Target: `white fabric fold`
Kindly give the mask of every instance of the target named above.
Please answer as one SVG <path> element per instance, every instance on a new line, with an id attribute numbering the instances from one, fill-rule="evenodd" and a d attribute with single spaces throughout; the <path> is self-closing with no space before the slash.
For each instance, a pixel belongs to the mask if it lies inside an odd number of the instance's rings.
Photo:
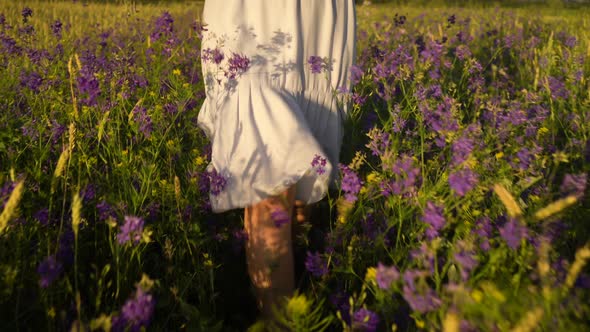
<path id="1" fill-rule="evenodd" d="M 308 203 L 317 202 L 325 196 L 329 185 L 334 183 L 343 135 L 342 122 L 347 110 L 340 106 L 333 93 L 340 87 L 349 88 L 348 73 L 354 59 L 355 12 L 353 0 L 230 0 L 222 1 L 210 0 L 205 3 L 203 20 L 207 25 L 202 44 L 203 66 L 207 95 L 199 114 L 198 123 L 212 142 L 212 159 L 208 169 L 214 169 L 227 179 L 225 187 L 219 194 L 210 196 L 213 212 L 219 212 L 245 207 L 277 194 L 293 185 L 297 185 L 296 198 Z M 246 56 L 250 61 L 250 68 L 233 79 L 227 77 L 229 60 L 235 54 Z M 314 75 L 307 61 L 312 54 L 332 61 L 332 70 Z M 316 155 L 326 158 L 325 173 L 319 174 L 311 164 Z M 223 60 L 206 59 L 213 49 L 224 55 Z"/>

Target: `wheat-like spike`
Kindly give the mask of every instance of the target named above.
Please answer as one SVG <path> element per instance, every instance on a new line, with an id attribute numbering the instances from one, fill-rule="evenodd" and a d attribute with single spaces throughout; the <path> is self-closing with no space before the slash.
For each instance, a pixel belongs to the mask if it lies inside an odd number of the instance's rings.
<path id="1" fill-rule="evenodd" d="M 103 116 L 103 117 L 99 123 L 98 130 L 98 135 L 97 133 L 98 138 L 98 142 L 100 142 L 104 133 L 104 129 L 106 124 L 106 122 L 110 114 L 110 111 L 107 111 Z"/>
<path id="2" fill-rule="evenodd" d="M 68 146 L 70 154 L 71 154 L 75 146 L 75 142 L 76 128 L 75 123 L 71 122 L 69 126 L 69 144 Z"/>
<path id="3" fill-rule="evenodd" d="M 459 319 L 456 313 L 450 312 L 448 312 L 444 320 L 443 325 L 443 331 L 446 332 L 460 332 L 459 328 L 460 324 Z"/>
<path id="4" fill-rule="evenodd" d="M 568 271 L 564 286 L 564 290 L 567 291 L 572 288 L 574 283 L 578 277 L 582 269 L 590 257 L 590 243 L 587 243 L 585 246 L 577 250 L 574 262 Z"/>
<path id="5" fill-rule="evenodd" d="M 79 226 L 81 222 L 81 215 L 82 203 L 78 192 L 75 192 L 73 196 L 72 205 L 72 228 L 74 232 L 75 237 L 79 236 L 78 235 Z"/>
<path id="6" fill-rule="evenodd" d="M 128 118 L 128 123 L 129 121 L 130 123 L 134 116 L 134 114 L 133 110 L 134 110 L 143 103 L 143 98 L 140 98 L 132 109 L 129 113 Z"/>
<path id="7" fill-rule="evenodd" d="M 12 192 L 0 216 L 0 235 L 7 226 L 9 221 L 15 213 L 16 209 L 21 198 L 23 193 L 24 181 L 20 181 L 15 187 Z"/>
<path id="8" fill-rule="evenodd" d="M 70 151 L 69 147 L 65 149 L 64 149 L 60 155 L 56 168 L 54 172 L 54 177 L 56 178 L 61 177 L 65 168 L 65 167 L 70 155 Z"/>
<path id="9" fill-rule="evenodd" d="M 175 175 L 174 180 L 174 189 L 177 202 L 180 202 L 181 194 L 181 186 L 180 181 L 177 175 L 176 177 Z"/>
<path id="10" fill-rule="evenodd" d="M 538 220 L 542 220 L 547 218 L 575 204 L 578 200 L 576 196 L 571 195 L 556 201 L 537 211 L 534 216 Z"/>
<path id="11" fill-rule="evenodd" d="M 512 330 L 512 332 L 528 332 L 533 330 L 538 324 L 542 317 L 544 313 L 543 309 L 538 307 L 529 311 Z"/>
<path id="12" fill-rule="evenodd" d="M 522 211 L 514 198 L 508 191 L 505 187 L 500 184 L 495 184 L 493 188 L 499 198 L 507 209 L 508 214 L 512 217 L 519 217 L 522 215 Z"/>
<path id="13" fill-rule="evenodd" d="M 79 71 L 82 69 L 82 65 L 78 55 L 76 52 L 74 55 L 77 66 Z"/>

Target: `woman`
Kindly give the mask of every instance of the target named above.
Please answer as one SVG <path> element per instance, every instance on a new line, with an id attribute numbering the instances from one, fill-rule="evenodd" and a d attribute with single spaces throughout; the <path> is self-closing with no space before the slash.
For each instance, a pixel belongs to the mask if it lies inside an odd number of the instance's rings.
<path id="1" fill-rule="evenodd" d="M 280 299 L 293 293 L 294 283 L 291 224 L 294 202 L 297 202 L 297 219 L 303 219 L 303 205 L 317 202 L 325 196 L 329 185 L 335 182 L 343 133 L 342 128 L 346 110 L 335 97 L 336 90 L 349 88 L 348 74 L 355 55 L 355 13 L 354 0 L 206 0 L 203 21 L 202 63 L 208 96 L 199 114 L 199 126 L 206 132 L 212 143 L 212 159 L 208 169 L 216 185 L 210 196 L 213 212 L 219 212 L 245 207 L 244 224 L 248 236 L 246 251 L 249 274 L 255 289 L 259 306 L 264 316 L 270 317 L 272 308 Z"/>

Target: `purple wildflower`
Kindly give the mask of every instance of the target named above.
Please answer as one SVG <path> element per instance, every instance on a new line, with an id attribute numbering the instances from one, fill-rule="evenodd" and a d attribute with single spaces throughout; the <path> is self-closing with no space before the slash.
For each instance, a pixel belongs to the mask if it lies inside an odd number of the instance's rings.
<path id="1" fill-rule="evenodd" d="M 122 315 L 112 315 L 111 318 L 111 331 L 116 332 L 126 332 L 127 323 L 125 319 Z"/>
<path id="2" fill-rule="evenodd" d="M 33 71 L 27 73 L 26 71 L 22 70 L 21 70 L 19 78 L 20 80 L 20 85 L 29 89 L 33 92 L 38 93 L 41 86 L 43 82 L 43 78 L 37 72 Z"/>
<path id="3" fill-rule="evenodd" d="M 364 308 L 360 308 L 360 309 L 354 312 L 352 319 L 352 327 L 354 331 L 369 332 L 373 332 L 377 330 L 377 326 L 379 323 L 379 318 L 377 314 L 369 310 Z"/>
<path id="4" fill-rule="evenodd" d="M 318 253 L 312 253 L 308 251 L 306 256 L 305 263 L 306 270 L 316 277 L 322 277 L 328 273 L 328 268 L 327 263 L 323 257 Z"/>
<path id="5" fill-rule="evenodd" d="M 33 12 L 31 8 L 27 7 L 25 7 L 21 12 L 21 14 L 23 18 L 23 23 L 27 23 L 29 18 L 33 15 Z"/>
<path id="6" fill-rule="evenodd" d="M 173 117 L 174 116 L 177 114 L 178 110 L 178 105 L 175 103 L 168 103 L 163 106 L 164 111 L 169 115 Z"/>
<path id="7" fill-rule="evenodd" d="M 93 184 L 89 184 L 85 186 L 85 187 L 81 192 L 81 198 L 82 196 L 84 202 L 86 203 L 94 199 L 96 195 L 96 186 Z"/>
<path id="8" fill-rule="evenodd" d="M 487 251 L 491 249 L 489 239 L 492 235 L 493 228 L 492 227 L 490 217 L 485 216 L 476 221 L 475 233 L 479 236 L 480 244 L 480 250 Z"/>
<path id="9" fill-rule="evenodd" d="M 126 325 L 130 327 L 130 331 L 141 331 L 142 327 L 146 328 L 149 324 L 153 315 L 155 308 L 155 301 L 154 296 L 137 287 L 136 294 L 125 302 L 121 310 L 121 316 L 125 319 Z"/>
<path id="10" fill-rule="evenodd" d="M 317 154 L 314 157 L 314 158 L 311 163 L 311 166 L 316 169 L 316 173 L 319 175 L 320 175 L 324 174 L 326 170 L 325 167 L 327 163 L 327 160 L 321 156 Z"/>
<path id="11" fill-rule="evenodd" d="M 53 34 L 59 39 L 63 38 L 62 37 L 62 30 L 63 24 L 60 20 L 56 20 L 55 22 L 51 24 L 51 29 Z"/>
<path id="12" fill-rule="evenodd" d="M 431 240 L 438 236 L 438 231 L 444 227 L 445 223 L 445 219 L 443 213 L 444 207 L 429 201 L 426 206 L 422 219 L 429 227 L 426 231 L 426 237 Z"/>
<path id="13" fill-rule="evenodd" d="M 448 180 L 450 186 L 457 195 L 462 197 L 468 192 L 472 190 L 478 182 L 478 178 L 475 172 L 474 172 L 469 168 L 466 167 L 456 172 L 450 173 Z"/>
<path id="14" fill-rule="evenodd" d="M 227 179 L 222 175 L 218 173 L 216 169 L 211 170 L 213 171 L 207 171 L 206 175 L 207 175 L 210 193 L 215 196 L 219 195 L 224 189 L 227 183 Z"/>
<path id="15" fill-rule="evenodd" d="M 112 206 L 104 200 L 95 205 L 98 212 L 99 217 L 99 221 L 103 222 L 110 218 L 116 218 L 116 215 L 114 210 Z"/>
<path id="16" fill-rule="evenodd" d="M 461 276 L 463 281 L 467 281 L 470 272 L 476 267 L 478 263 L 477 258 L 473 252 L 463 248 L 457 253 L 453 257 L 455 261 L 459 266 L 461 271 Z M 459 244 L 459 247 L 464 247 L 464 244 Z"/>
<path id="17" fill-rule="evenodd" d="M 278 208 L 271 212 L 271 218 L 274 222 L 276 226 L 276 227 L 280 227 L 290 222 L 290 216 L 288 212 L 283 208 Z"/>
<path id="18" fill-rule="evenodd" d="M 203 49 L 201 56 L 202 60 L 205 62 L 213 62 L 218 65 L 224 60 L 224 55 L 222 51 L 218 48 L 214 49 L 206 48 L 207 49 Z"/>
<path id="19" fill-rule="evenodd" d="M 156 18 L 155 23 L 153 26 L 154 27 L 150 36 L 153 42 L 163 37 L 167 37 L 173 34 L 173 26 L 174 20 L 169 12 L 162 12 L 162 15 Z"/>
<path id="20" fill-rule="evenodd" d="M 342 174 L 343 174 L 341 182 L 341 188 L 345 193 L 345 199 L 349 202 L 355 202 L 357 199 L 357 195 L 360 191 L 364 181 L 361 181 L 356 173 L 346 165 L 340 164 L 339 167 Z"/>
<path id="21" fill-rule="evenodd" d="M 59 277 L 63 270 L 63 266 L 61 262 L 57 261 L 56 257 L 53 255 L 45 258 L 39 265 L 36 272 L 40 275 L 40 286 L 43 288 L 47 288 L 54 281 Z"/>
<path id="22" fill-rule="evenodd" d="M 464 60 L 470 57 L 472 54 L 468 46 L 464 45 L 460 45 L 456 48 L 455 53 L 456 57 L 460 60 Z"/>
<path id="23" fill-rule="evenodd" d="M 352 102 L 356 105 L 363 106 L 367 99 L 367 97 L 361 95 L 361 94 L 354 92 L 351 97 Z"/>
<path id="24" fill-rule="evenodd" d="M 37 211 L 33 216 L 41 225 L 46 226 L 48 225 L 49 221 L 49 212 L 48 208 L 44 207 Z"/>
<path id="25" fill-rule="evenodd" d="M 120 231 L 117 237 L 118 243 L 122 245 L 127 243 L 131 241 L 136 244 L 140 242 L 142 236 L 144 225 L 144 220 L 141 218 L 133 216 L 124 216 L 125 223 L 120 227 Z"/>
<path id="26" fill-rule="evenodd" d="M 404 154 L 397 159 L 391 168 L 393 175 L 393 179 L 386 180 L 380 184 L 381 194 L 387 197 L 392 194 L 397 195 L 413 196 L 417 191 L 417 188 L 420 184 L 420 174 L 421 172 L 419 168 L 415 166 L 415 162 L 411 156 Z"/>
<path id="27" fill-rule="evenodd" d="M 99 81 L 90 70 L 90 69 L 85 66 L 81 72 L 81 75 L 77 77 L 77 86 L 79 90 L 80 94 L 85 95 L 85 98 L 81 99 L 81 104 L 88 106 L 95 106 L 97 103 L 97 98 L 101 93 Z"/>
<path id="28" fill-rule="evenodd" d="M 506 242 L 509 247 L 513 249 L 517 249 L 520 244 L 522 239 L 528 237 L 528 230 L 525 225 L 521 225 L 519 221 L 514 218 L 510 218 L 499 230 L 500 235 Z"/>
<path id="29" fill-rule="evenodd" d="M 573 195 L 578 198 L 582 198 L 586 189 L 587 183 L 587 173 L 582 173 L 580 174 L 566 174 L 560 187 L 561 193 L 568 195 Z"/>
<path id="30" fill-rule="evenodd" d="M 434 273 L 436 255 L 435 250 L 429 247 L 428 243 L 424 241 L 421 244 L 419 248 L 411 251 L 410 255 L 413 261 L 416 261 L 430 271 L 430 273 Z"/>
<path id="31" fill-rule="evenodd" d="M 453 154 L 451 163 L 453 166 L 457 166 L 466 161 L 472 152 L 474 147 L 474 141 L 470 138 L 466 137 L 462 137 L 453 142 L 452 146 L 452 150 Z"/>
<path id="32" fill-rule="evenodd" d="M 151 118 L 147 112 L 147 108 L 139 106 L 133 110 L 134 118 L 136 122 L 139 126 L 139 132 L 141 132 L 145 138 L 150 138 L 153 130 L 153 127 Z"/>
<path id="33" fill-rule="evenodd" d="M 552 76 L 549 76 L 548 79 L 549 89 L 551 94 L 551 98 L 554 99 L 565 99 L 569 98 L 569 91 L 562 80 Z"/>
<path id="34" fill-rule="evenodd" d="M 417 292 L 416 290 L 406 284 L 403 288 L 403 296 L 404 298 L 411 308 L 413 310 L 419 313 L 425 313 L 433 311 L 439 308 L 442 302 L 436 295 L 435 291 L 428 287 L 425 292 L 421 293 Z"/>
<path id="35" fill-rule="evenodd" d="M 342 316 L 342 318 L 348 325 L 351 321 L 350 312 L 350 301 L 349 303 L 350 296 L 345 292 L 341 291 L 337 291 L 329 296 L 329 300 L 330 302 Z"/>
<path id="36" fill-rule="evenodd" d="M 447 23 L 448 21 L 449 25 L 452 25 L 456 23 L 456 18 L 455 14 L 450 15 L 447 19 Z"/>
<path id="37" fill-rule="evenodd" d="M 379 156 L 384 154 L 390 143 L 390 135 L 386 132 L 381 129 L 375 127 L 371 129 L 367 135 L 372 140 L 366 145 L 372 152 L 372 156 Z"/>
<path id="38" fill-rule="evenodd" d="M 379 262 L 376 271 L 376 279 L 378 286 L 382 289 L 389 289 L 392 283 L 397 281 L 400 277 L 400 273 L 395 266 L 388 267 Z"/>
<path id="39" fill-rule="evenodd" d="M 246 72 L 250 66 L 250 60 L 247 56 L 234 53 L 231 58 L 228 59 L 228 63 L 229 67 L 227 72 L 224 75 L 230 79 L 234 79 L 238 76 Z"/>
<path id="40" fill-rule="evenodd" d="M 318 56 L 310 56 L 308 59 L 308 64 L 312 65 L 311 66 L 311 70 L 313 74 L 321 73 L 321 72 L 324 67 L 324 59 Z"/>
<path id="41" fill-rule="evenodd" d="M 362 69 L 359 67 L 355 65 L 352 65 L 350 68 L 350 80 L 353 86 L 359 83 L 362 78 L 363 74 L 364 74 Z M 312 72 L 313 70 L 313 64 L 312 66 Z"/>

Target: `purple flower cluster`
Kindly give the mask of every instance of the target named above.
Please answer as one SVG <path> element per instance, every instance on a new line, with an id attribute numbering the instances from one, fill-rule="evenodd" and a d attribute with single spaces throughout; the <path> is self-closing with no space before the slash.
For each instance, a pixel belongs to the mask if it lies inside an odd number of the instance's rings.
<path id="1" fill-rule="evenodd" d="M 157 41 L 163 37 L 167 37 L 171 36 L 174 30 L 173 27 L 174 20 L 172 16 L 169 12 L 164 12 L 160 16 L 156 18 L 151 35 L 150 36 L 153 41 Z"/>
<path id="2" fill-rule="evenodd" d="M 94 74 L 94 73 L 89 67 L 85 66 L 81 71 L 79 76 L 77 78 L 77 85 L 79 92 L 83 97 L 80 101 L 83 105 L 90 106 L 96 106 L 98 102 L 97 99 L 101 94 L 100 85 L 99 81 Z"/>
<path id="3" fill-rule="evenodd" d="M 206 173 L 208 181 L 207 182 L 209 186 L 209 190 L 212 195 L 216 196 L 220 194 L 225 188 L 227 184 L 227 180 L 222 174 L 218 173 L 216 169 L 211 170 L 213 171 L 207 171 Z"/>
<path id="4" fill-rule="evenodd" d="M 317 174 L 320 175 L 324 174 L 326 170 L 325 167 L 327 163 L 327 160 L 321 156 L 317 154 L 314 157 L 314 158 L 311 163 L 311 165 L 314 169 L 315 168 Z"/>
<path id="5" fill-rule="evenodd" d="M 234 53 L 228 60 L 228 68 L 224 75 L 231 80 L 235 79 L 238 76 L 244 73 L 249 69 L 250 65 L 250 59 L 246 56 Z"/>
<path id="6" fill-rule="evenodd" d="M 34 93 L 38 93 L 43 82 L 43 79 L 40 74 L 34 71 L 27 72 L 23 70 L 21 70 L 19 78 L 20 78 L 20 85 L 29 89 Z"/>
<path id="7" fill-rule="evenodd" d="M 149 139 L 153 131 L 152 119 L 147 112 L 147 108 L 140 106 L 136 106 L 133 111 L 133 117 L 135 121 L 139 126 L 139 132 L 141 132 L 145 138 Z"/>
<path id="8" fill-rule="evenodd" d="M 350 68 L 350 80 L 352 84 L 353 85 L 357 85 L 361 80 L 364 74 L 364 71 L 359 67 L 355 65 L 352 65 Z M 313 67 L 312 70 L 313 72 Z"/>
<path id="9" fill-rule="evenodd" d="M 354 202 L 357 200 L 357 196 L 363 184 L 363 183 L 355 172 L 347 166 L 339 163 L 339 167 L 342 174 L 341 187 L 345 194 L 345 199 L 349 202 Z"/>
<path id="10" fill-rule="evenodd" d="M 453 142 L 452 147 L 452 159 L 451 166 L 457 166 L 461 164 L 468 159 L 472 152 L 475 145 L 474 140 L 468 137 L 463 136 Z"/>
<path id="11" fill-rule="evenodd" d="M 25 7 L 21 12 L 22 17 L 23 19 L 23 23 L 27 23 L 29 18 L 32 17 L 33 13 L 32 9 L 28 7 Z"/>
<path id="12" fill-rule="evenodd" d="M 120 231 L 117 235 L 117 239 L 119 244 L 123 245 L 129 242 L 134 242 L 132 243 L 137 244 L 141 241 L 144 225 L 144 220 L 141 218 L 133 216 L 124 216 L 124 224 L 120 227 Z"/>
<path id="13" fill-rule="evenodd" d="M 48 225 L 50 220 L 49 217 L 49 212 L 48 208 L 45 207 L 38 210 L 37 211 L 33 216 L 41 225 L 46 226 Z M 2 208 L 0 203 L 0 210 Z"/>
<path id="14" fill-rule="evenodd" d="M 588 178 L 587 173 L 583 173 L 579 174 L 566 174 L 563 179 L 562 183 L 560 187 L 560 192 L 565 195 L 573 195 L 578 198 L 581 199 L 584 195 L 587 186 Z"/>
<path id="15" fill-rule="evenodd" d="M 369 131 L 368 135 L 371 140 L 366 146 L 368 148 L 372 151 L 372 155 L 376 156 L 380 156 L 384 154 L 390 144 L 390 135 L 386 132 L 381 129 L 374 127 Z"/>
<path id="16" fill-rule="evenodd" d="M 221 49 L 217 48 L 213 49 L 208 48 L 204 49 L 203 49 L 201 54 L 201 58 L 203 62 L 210 62 L 214 63 L 218 65 L 225 59 L 224 55 Z"/>
<path id="17" fill-rule="evenodd" d="M 39 265 L 36 272 L 40 275 L 40 279 L 39 283 L 42 288 L 47 288 L 60 276 L 63 271 L 63 264 L 57 260 L 55 256 L 53 255 L 45 258 Z"/>
<path id="18" fill-rule="evenodd" d="M 352 327 L 353 331 L 368 332 L 373 332 L 377 331 L 377 329 L 379 322 L 379 316 L 375 313 L 365 308 L 361 308 L 353 313 L 352 322 Z"/>
<path id="19" fill-rule="evenodd" d="M 521 240 L 528 237 L 528 228 L 524 225 L 520 223 L 517 219 L 513 218 L 509 218 L 499 230 L 500 235 L 506 242 L 509 247 L 515 250 L 520 246 Z"/>
<path id="20" fill-rule="evenodd" d="M 271 218 L 277 227 L 280 227 L 290 222 L 291 218 L 288 212 L 283 208 L 277 208 L 271 212 Z"/>
<path id="21" fill-rule="evenodd" d="M 402 195 L 411 196 L 416 194 L 420 181 L 420 168 L 416 166 L 413 158 L 407 155 L 401 155 L 392 166 L 393 179 L 387 179 L 380 183 L 381 194 L 388 198 L 391 194 L 396 195 Z"/>
<path id="22" fill-rule="evenodd" d="M 453 258 L 460 268 L 462 281 L 465 282 L 467 281 L 471 272 L 478 264 L 477 257 L 474 252 L 467 247 L 464 241 L 460 241 L 456 245 L 460 250 L 454 254 Z"/>
<path id="23" fill-rule="evenodd" d="M 325 70 L 326 71 L 331 71 L 331 64 L 327 58 L 323 58 L 319 56 L 313 55 L 308 58 L 307 62 L 310 66 L 312 74 L 316 74 L 320 73 Z"/>
<path id="24" fill-rule="evenodd" d="M 445 223 L 445 218 L 443 214 L 444 207 L 428 201 L 421 220 L 429 226 L 426 230 L 426 235 L 427 239 L 431 240 L 439 236 L 439 231 L 444 227 Z"/>
<path id="25" fill-rule="evenodd" d="M 386 290 L 390 288 L 392 284 L 400 279 L 400 274 L 395 266 L 388 267 L 379 262 L 376 271 L 376 281 L 378 286 L 382 289 Z"/>
<path id="26" fill-rule="evenodd" d="M 137 332 L 144 330 L 148 327 L 150 323 L 155 310 L 155 300 L 153 296 L 138 287 L 133 296 L 126 301 L 121 310 L 121 314 L 117 316 L 112 316 L 112 329 L 116 332 L 128 331 Z"/>
<path id="27" fill-rule="evenodd" d="M 53 35 L 59 39 L 63 38 L 62 37 L 62 30 L 63 24 L 60 20 L 53 21 L 55 22 L 51 24 L 51 28 Z"/>
<path id="28" fill-rule="evenodd" d="M 116 219 L 117 216 L 113 207 L 113 206 L 104 200 L 101 200 L 96 206 L 99 221 L 103 222 L 109 219 L 110 218 Z"/>
<path id="29" fill-rule="evenodd" d="M 475 232 L 478 236 L 479 244 L 480 249 L 485 252 L 490 250 L 491 248 L 489 240 L 492 236 L 493 228 L 490 218 L 485 216 L 477 220 L 475 227 Z"/>
<path id="30" fill-rule="evenodd" d="M 425 285 L 419 289 L 416 284 L 416 278 L 423 278 L 425 274 L 423 271 L 408 270 L 404 272 L 403 297 L 409 305 L 412 310 L 422 314 L 436 310 L 441 306 L 442 300 L 439 298 L 434 290 Z"/>
<path id="31" fill-rule="evenodd" d="M 308 251 L 306 256 L 305 263 L 305 267 L 307 271 L 311 273 L 315 277 L 321 277 L 325 275 L 329 272 L 326 260 L 324 258 L 321 254 L 316 252 L 312 253 Z"/>
<path id="32" fill-rule="evenodd" d="M 451 188 L 455 194 L 461 197 L 465 196 L 468 192 L 475 188 L 478 182 L 478 177 L 476 173 L 472 169 L 468 167 L 464 167 L 457 171 L 453 172 L 449 175 L 448 181 Z"/>

